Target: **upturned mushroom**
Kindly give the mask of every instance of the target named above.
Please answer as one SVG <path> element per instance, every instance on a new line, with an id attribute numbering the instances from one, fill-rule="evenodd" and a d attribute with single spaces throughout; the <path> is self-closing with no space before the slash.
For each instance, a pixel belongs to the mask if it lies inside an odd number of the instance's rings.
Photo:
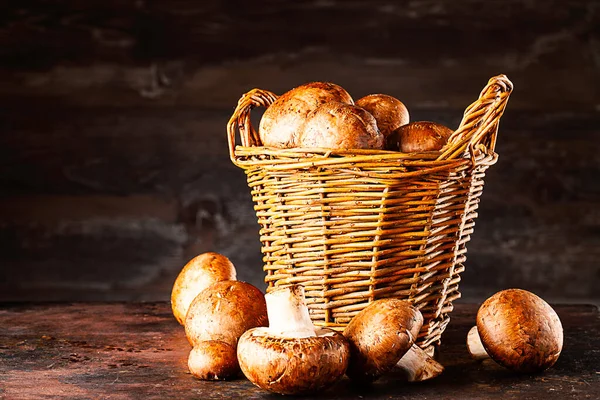
<path id="1" fill-rule="evenodd" d="M 469 332 L 467 338 L 467 346 L 473 358 L 481 360 L 489 357 L 502 366 L 517 372 L 528 373 L 540 372 L 552 366 L 558 359 L 562 349 L 563 341 L 563 332 L 562 325 L 558 316 L 551 306 L 535 294 L 521 289 L 508 289 L 499 292 L 487 299 L 480 307 L 477 314 L 477 324 Z"/>
<path id="2" fill-rule="evenodd" d="M 350 362 L 346 373 L 351 379 L 360 383 L 371 383 L 385 373 L 397 367 L 406 373 L 408 381 L 422 381 L 436 377 L 443 372 L 443 366 L 431 358 L 419 347 L 414 343 L 423 324 L 423 317 L 419 310 L 412 306 L 408 302 L 397 299 L 390 298 L 377 300 L 371 303 L 358 313 L 345 328 L 344 333 L 350 344 Z"/>
<path id="3" fill-rule="evenodd" d="M 216 282 L 226 280 L 236 280 L 236 271 L 234 266 L 228 258 L 223 255 L 212 252 L 208 252 L 197 256 L 188 262 L 183 268 L 176 279 L 173 286 L 171 296 L 171 304 L 173 313 L 175 317 L 180 324 L 184 324 L 186 314 L 190 305 L 196 296 L 206 288 Z"/>
<path id="4" fill-rule="evenodd" d="M 265 295 L 269 320 L 269 328 L 254 328 L 244 333 L 238 343 L 237 355 L 242 372 L 253 384 L 269 391 L 281 394 L 292 394 L 313 393 L 329 387 L 342 377 L 348 365 L 349 351 L 348 343 L 342 334 L 326 328 L 316 328 L 310 319 L 304 296 L 304 287 L 297 285 L 274 290 Z"/>
<path id="5" fill-rule="evenodd" d="M 247 330 L 259 326 L 266 326 L 268 322 L 267 317 L 266 304 L 262 292 L 251 284 L 239 281 L 221 281 L 210 286 L 200 293 L 191 304 L 186 317 L 185 330 L 188 340 L 194 348 L 191 352 L 188 361 L 188 365 L 191 373 L 198 378 L 209 380 L 226 379 L 234 377 L 239 373 L 239 367 L 236 351 L 239 337 Z"/>

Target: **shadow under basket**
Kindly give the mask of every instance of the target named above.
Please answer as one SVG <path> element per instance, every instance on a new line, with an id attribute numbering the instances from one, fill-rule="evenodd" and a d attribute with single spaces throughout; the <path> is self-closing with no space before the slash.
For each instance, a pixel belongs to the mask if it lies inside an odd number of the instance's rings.
<path id="1" fill-rule="evenodd" d="M 490 79 L 477 100 L 467 108 L 459 126 L 441 151 L 418 153 L 405 153 L 381 150 L 279 149 L 261 146 L 259 136 L 250 121 L 250 111 L 257 106 L 267 107 L 277 99 L 276 94 L 256 88 L 242 96 L 227 128 L 230 156 L 233 163 L 245 171 L 259 225 L 267 289 L 294 284 L 303 285 L 310 314 L 315 325 L 342 330 L 354 316 L 370 302 L 382 298 L 394 297 L 409 301 L 423 313 L 424 324 L 417 340 L 419 346 L 433 354 L 448 323 L 454 300 L 461 296 L 458 288 L 466 257 L 466 245 L 473 231 L 486 170 L 498 160 L 494 151 L 499 121 L 513 87 L 505 75 L 499 75 Z M 243 145 L 235 146 L 237 132 Z"/>

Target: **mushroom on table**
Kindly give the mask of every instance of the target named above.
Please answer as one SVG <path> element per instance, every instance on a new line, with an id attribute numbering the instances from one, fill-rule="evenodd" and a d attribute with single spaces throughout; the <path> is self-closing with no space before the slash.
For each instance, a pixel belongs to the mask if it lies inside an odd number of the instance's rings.
<path id="1" fill-rule="evenodd" d="M 203 290 L 194 300 L 190 306 L 186 316 L 185 325 L 185 332 L 189 342 L 194 348 L 190 354 L 188 365 L 191 371 L 197 378 L 212 380 L 234 378 L 239 372 L 236 351 L 239 337 L 248 329 L 268 325 L 266 305 L 264 296 L 260 290 L 249 283 L 238 281 L 220 281 Z"/>
<path id="2" fill-rule="evenodd" d="M 269 328 L 262 327 L 251 329 L 242 335 L 238 343 L 237 355 L 242 372 L 255 385 L 275 393 L 288 394 L 312 393 L 325 389 L 340 379 L 348 367 L 349 345 L 343 335 L 331 329 L 315 327 L 310 319 L 304 296 L 304 287 L 297 285 L 271 291 L 265 295 L 269 322 Z"/>
<path id="3" fill-rule="evenodd" d="M 507 368 L 518 372 L 529 373 L 542 371 L 552 366 L 559 358 L 563 344 L 563 331 L 561 321 L 552 307 L 542 299 L 533 293 L 519 289 L 508 289 L 499 292 L 487 299 L 480 307 L 477 314 L 477 325 L 472 328 L 467 337 L 467 346 L 473 358 L 478 359 L 484 359 L 489 357 L 499 364 Z"/>
<path id="4" fill-rule="evenodd" d="M 185 265 L 177 277 L 172 288 L 171 299 L 171 304 L 173 313 L 178 322 L 183 325 L 185 322 L 185 318 L 190 305 L 198 294 L 209 286 L 219 281 L 230 280 L 236 280 L 236 271 L 234 266 L 230 260 L 225 256 L 214 252 L 208 252 L 196 256 Z"/>
<path id="5" fill-rule="evenodd" d="M 191 351 L 188 358 L 188 367 L 191 374 L 197 378 L 204 380 L 217 380 L 226 379 L 238 375 L 239 371 L 239 366 L 236 355 L 236 348 L 229 344 L 219 340 L 200 341 Z"/>
<path id="6" fill-rule="evenodd" d="M 407 376 L 408 381 L 422 381 L 436 377 L 443 372 L 443 366 L 429 356 L 419 347 L 414 343 L 423 324 L 423 317 L 420 311 L 405 301 L 392 298 L 377 300 L 369 304 L 352 319 L 344 331 L 344 335 L 350 342 L 351 355 L 347 375 L 355 381 L 366 383 L 374 381 L 382 375 L 396 367 L 404 371 Z"/>

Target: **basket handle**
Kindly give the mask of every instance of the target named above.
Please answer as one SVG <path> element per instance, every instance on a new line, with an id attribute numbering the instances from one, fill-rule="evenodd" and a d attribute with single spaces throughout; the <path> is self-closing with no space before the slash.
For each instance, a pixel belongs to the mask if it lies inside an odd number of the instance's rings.
<path id="1" fill-rule="evenodd" d="M 479 99 L 466 108 L 463 118 L 457 130 L 452 134 L 438 159 L 442 160 L 455 159 L 463 156 L 468 149 L 473 159 L 475 151 L 478 148 L 486 152 L 494 152 L 496 141 L 499 121 L 504 111 L 511 92 L 513 89 L 513 83 L 504 75 L 498 75 L 490 79 L 480 94 Z"/>
<path id="2" fill-rule="evenodd" d="M 235 163 L 236 159 L 235 152 L 236 128 L 239 132 L 242 146 L 248 147 L 253 146 L 262 146 L 261 141 L 257 132 L 251 124 L 250 111 L 254 108 L 259 106 L 268 107 L 279 97 L 270 91 L 259 89 L 254 89 L 244 94 L 239 100 L 236 108 L 227 125 L 228 141 L 230 156 L 231 160 Z"/>

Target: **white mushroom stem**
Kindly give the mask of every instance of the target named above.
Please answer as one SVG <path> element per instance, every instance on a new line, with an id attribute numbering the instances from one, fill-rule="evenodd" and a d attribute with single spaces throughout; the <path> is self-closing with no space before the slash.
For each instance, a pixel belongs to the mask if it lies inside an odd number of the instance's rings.
<path id="1" fill-rule="evenodd" d="M 444 370 L 443 366 L 428 355 L 425 351 L 415 344 L 413 344 L 407 352 L 398 362 L 396 366 L 405 372 L 407 376 L 407 380 L 410 382 L 422 381 L 434 378 L 440 375 Z"/>
<path id="2" fill-rule="evenodd" d="M 265 297 L 269 322 L 269 330 L 271 334 L 297 338 L 310 337 L 316 336 L 315 328 L 310 318 L 304 295 L 304 290 L 303 286 L 297 285 L 274 290 L 266 294 Z"/>
<path id="3" fill-rule="evenodd" d="M 470 330 L 467 336 L 467 346 L 472 358 L 476 360 L 482 360 L 490 358 L 487 352 L 484 347 L 479 335 L 477 328 L 477 326 L 473 326 Z"/>

